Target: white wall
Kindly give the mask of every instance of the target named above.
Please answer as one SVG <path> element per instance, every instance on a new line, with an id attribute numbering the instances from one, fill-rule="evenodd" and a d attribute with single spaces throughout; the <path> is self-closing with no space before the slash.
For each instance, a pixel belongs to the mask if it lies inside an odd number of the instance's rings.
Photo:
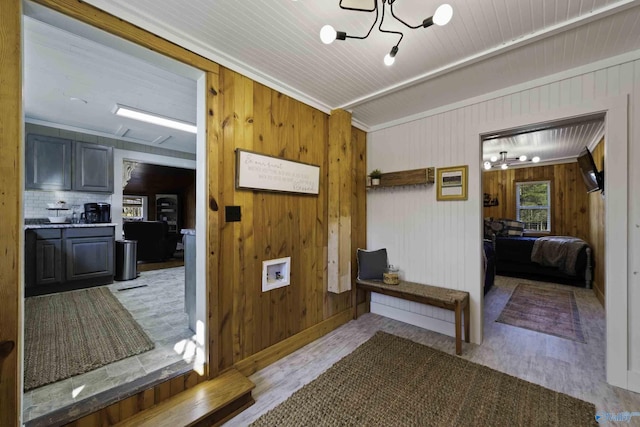
<path id="1" fill-rule="evenodd" d="M 614 284 L 629 290 L 629 363 L 630 371 L 640 372 L 640 325 L 640 311 L 630 309 L 640 303 L 640 282 L 640 199 L 640 132 L 638 126 L 640 115 L 636 106 L 640 104 L 640 51 L 552 76 L 425 113 L 406 123 L 401 123 L 369 133 L 367 146 L 368 171 L 378 167 L 384 172 L 433 166 L 440 167 L 469 164 L 469 200 L 465 202 L 436 202 L 435 186 L 377 191 L 370 191 L 367 196 L 367 236 L 369 248 L 387 247 L 391 264 L 399 264 L 403 279 L 469 291 L 472 299 L 472 341 L 477 342 L 481 338 L 480 288 L 482 269 L 481 263 L 480 142 L 474 131 L 489 123 L 504 129 L 517 120 L 553 114 L 631 93 L 629 109 L 629 144 L 621 149 L 628 152 L 628 186 L 629 204 L 623 213 L 614 206 L 607 206 L 607 215 L 629 217 L 628 266 L 628 284 Z M 453 322 L 453 315 L 431 307 L 418 314 L 437 318 L 435 331 L 442 321 Z M 408 302 L 395 301 L 394 310 L 414 311 Z M 372 298 L 373 305 L 385 303 L 379 296 Z M 413 312 L 406 317 L 416 317 Z"/>

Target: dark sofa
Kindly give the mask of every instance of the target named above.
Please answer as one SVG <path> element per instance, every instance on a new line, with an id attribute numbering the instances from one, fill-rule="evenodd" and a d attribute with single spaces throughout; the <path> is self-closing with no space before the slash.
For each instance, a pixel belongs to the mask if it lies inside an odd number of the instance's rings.
<path id="1" fill-rule="evenodd" d="M 169 233 L 169 227 L 167 223 L 163 221 L 128 221 L 123 223 L 123 230 L 125 235 L 125 239 L 137 241 L 137 261 L 163 261 L 170 258 L 175 253 L 178 237 L 175 233 Z"/>

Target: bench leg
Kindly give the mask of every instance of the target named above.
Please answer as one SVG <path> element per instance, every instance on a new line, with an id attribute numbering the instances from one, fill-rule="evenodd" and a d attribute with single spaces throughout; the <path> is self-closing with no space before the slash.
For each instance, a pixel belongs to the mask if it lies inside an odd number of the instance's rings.
<path id="1" fill-rule="evenodd" d="M 465 342 L 468 343 L 470 342 L 470 305 L 468 300 L 464 308 L 464 316 Z"/>
<path id="2" fill-rule="evenodd" d="M 462 321 L 461 316 L 461 305 L 459 301 L 455 305 L 455 329 L 456 351 L 456 355 L 460 355 L 462 351 L 461 334 L 461 325 Z"/>

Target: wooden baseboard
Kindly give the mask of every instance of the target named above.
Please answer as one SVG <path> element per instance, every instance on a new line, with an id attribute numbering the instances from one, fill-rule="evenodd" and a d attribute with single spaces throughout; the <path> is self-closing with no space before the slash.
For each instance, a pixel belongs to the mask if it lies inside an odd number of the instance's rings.
<path id="1" fill-rule="evenodd" d="M 591 283 L 593 284 L 593 290 L 598 300 L 599 300 L 603 307 L 605 307 L 605 296 L 603 292 L 602 293 L 601 288 L 595 281 Z"/>
<path id="2" fill-rule="evenodd" d="M 247 377 L 261 369 L 290 354 L 307 344 L 325 335 L 340 326 L 351 320 L 353 315 L 353 309 L 348 309 L 322 322 L 255 354 L 236 363 L 233 367 Z"/>
<path id="3" fill-rule="evenodd" d="M 359 317 L 362 315 L 370 312 L 370 304 L 368 300 L 357 305 L 357 317 Z"/>

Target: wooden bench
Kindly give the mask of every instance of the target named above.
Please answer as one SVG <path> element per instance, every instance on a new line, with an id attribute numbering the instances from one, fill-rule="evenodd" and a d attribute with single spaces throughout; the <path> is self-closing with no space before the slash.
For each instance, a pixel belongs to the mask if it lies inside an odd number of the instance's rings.
<path id="1" fill-rule="evenodd" d="M 462 316 L 464 313 L 464 334 L 465 342 L 470 342 L 470 327 L 469 292 L 404 281 L 400 281 L 399 285 L 389 285 L 385 284 L 380 280 L 363 280 L 357 279 L 356 284 L 357 288 L 370 292 L 374 292 L 441 308 L 454 311 L 455 313 L 455 326 L 456 354 L 460 355 L 462 351 Z M 370 302 L 370 294 L 367 294 L 367 302 Z M 357 306 L 355 309 L 355 316 L 357 319 Z"/>

